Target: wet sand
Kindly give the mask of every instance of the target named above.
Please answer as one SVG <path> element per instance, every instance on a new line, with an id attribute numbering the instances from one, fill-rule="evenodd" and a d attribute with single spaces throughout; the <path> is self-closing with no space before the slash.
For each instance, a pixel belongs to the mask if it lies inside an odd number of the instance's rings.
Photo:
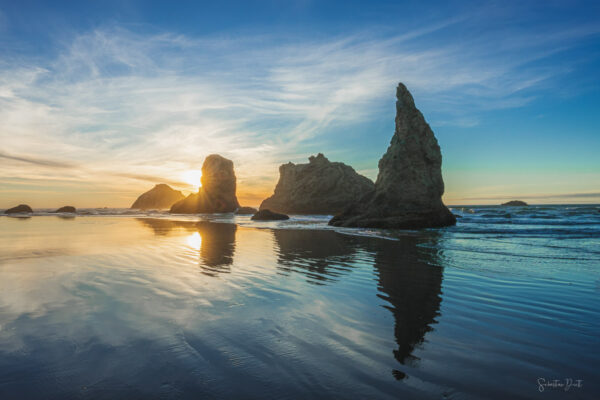
<path id="1" fill-rule="evenodd" d="M 538 379 L 583 379 L 583 388 L 570 388 L 569 398 L 597 398 L 600 360 L 599 254 L 579 252 L 577 245 L 563 243 L 566 250 L 543 249 L 532 240 L 517 242 L 502 237 L 488 238 L 488 246 L 473 236 L 451 230 L 404 233 L 396 241 L 324 230 L 239 223 L 124 217 L 79 217 L 69 219 L 41 216 L 26 219 L 0 218 L 0 398 L 334 398 L 545 398 L 564 398 L 564 391 L 548 388 L 540 393 Z"/>

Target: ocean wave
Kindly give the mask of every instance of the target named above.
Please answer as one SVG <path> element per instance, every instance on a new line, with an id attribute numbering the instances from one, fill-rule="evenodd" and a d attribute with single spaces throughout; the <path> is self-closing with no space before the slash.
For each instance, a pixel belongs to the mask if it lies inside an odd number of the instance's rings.
<path id="1" fill-rule="evenodd" d="M 530 206 L 508 212 L 506 207 L 491 206 L 471 207 L 451 207 L 452 211 L 461 217 L 457 220 L 457 225 L 446 229 L 448 232 L 487 236 L 494 235 L 504 236 L 539 237 L 593 238 L 600 237 L 600 207 L 596 205 L 586 205 L 584 206 Z M 83 217 L 107 217 L 150 218 L 192 221 L 209 221 L 219 223 L 231 223 L 249 227 L 271 229 L 303 229 L 332 230 L 348 235 L 352 235 L 395 239 L 404 235 L 423 235 L 423 231 L 390 231 L 374 229 L 346 228 L 328 226 L 330 215 L 291 215 L 288 221 L 252 221 L 249 215 L 236 215 L 232 213 L 212 214 L 172 214 L 167 210 L 138 210 L 126 208 L 81 208 L 75 213 L 55 213 L 53 209 L 36 209 L 32 214 L 13 214 L 8 217 L 24 218 L 41 216 L 46 217 L 51 216 L 64 218 Z"/>

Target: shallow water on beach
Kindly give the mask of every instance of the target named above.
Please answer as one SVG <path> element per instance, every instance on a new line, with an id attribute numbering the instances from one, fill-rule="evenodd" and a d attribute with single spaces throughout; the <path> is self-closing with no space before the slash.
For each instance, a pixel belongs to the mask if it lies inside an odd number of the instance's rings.
<path id="1" fill-rule="evenodd" d="M 410 398 L 455 399 L 600 398 L 600 206 L 481 207 L 453 207 L 459 217 L 457 227 L 411 232 L 336 229 L 326 226 L 327 217 L 295 216 L 290 221 L 253 223 L 247 216 L 170 216 L 163 212 L 133 213 L 122 210 L 82 210 L 76 217 L 50 215 L 44 210 L 29 218 L 0 217 L 0 399 L 290 398 Z M 582 380 L 582 387 L 551 387 L 538 384 L 556 380 L 561 384 L 567 379 Z"/>

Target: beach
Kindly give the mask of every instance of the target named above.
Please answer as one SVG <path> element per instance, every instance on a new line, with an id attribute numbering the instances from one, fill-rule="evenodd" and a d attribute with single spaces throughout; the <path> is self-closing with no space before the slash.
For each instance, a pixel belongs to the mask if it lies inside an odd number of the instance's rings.
<path id="1" fill-rule="evenodd" d="M 591 366 L 600 365 L 600 245 L 600 214 L 597 206 L 554 206 L 511 209 L 469 206 L 452 208 L 459 217 L 457 226 L 436 230 L 386 232 L 328 227 L 326 217 L 294 216 L 288 221 L 253 223 L 247 215 L 173 216 L 161 212 L 135 213 L 124 210 L 81 210 L 75 218 L 38 213 L 29 218 L 0 217 L 0 398 L 52 398 L 457 398 L 565 398 L 565 389 L 549 383 L 571 379 L 569 398 L 598 398 L 600 373 Z"/>

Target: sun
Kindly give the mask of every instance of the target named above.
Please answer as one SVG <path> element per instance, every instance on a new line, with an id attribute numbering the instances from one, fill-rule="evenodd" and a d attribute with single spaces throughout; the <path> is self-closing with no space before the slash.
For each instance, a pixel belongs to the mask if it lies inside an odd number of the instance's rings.
<path id="1" fill-rule="evenodd" d="M 189 170 L 184 172 L 183 172 L 182 176 L 183 180 L 194 188 L 194 190 L 198 190 L 201 185 L 201 178 L 202 174 L 201 170 Z"/>

